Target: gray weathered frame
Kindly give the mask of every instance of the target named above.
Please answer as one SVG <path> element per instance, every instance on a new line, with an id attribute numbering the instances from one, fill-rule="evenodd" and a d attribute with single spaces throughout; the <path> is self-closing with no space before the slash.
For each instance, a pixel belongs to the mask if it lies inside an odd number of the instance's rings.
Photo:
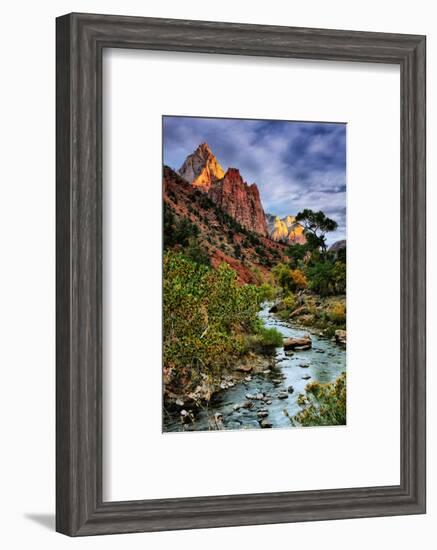
<path id="1" fill-rule="evenodd" d="M 425 505 L 425 220 L 425 36 L 207 22 L 82 14 L 69 14 L 57 19 L 57 173 L 57 329 L 56 522 L 58 531 L 69 536 L 212 527 L 425 513 Z M 401 230 L 401 454 L 401 477 L 399 486 L 376 487 L 117 502 L 102 502 L 102 154 L 101 150 L 102 68 L 102 51 L 104 47 L 211 53 L 398 64 L 401 72 L 401 178 L 400 186 Z M 393 197 L 393 207 L 399 207 L 398 197 Z"/>

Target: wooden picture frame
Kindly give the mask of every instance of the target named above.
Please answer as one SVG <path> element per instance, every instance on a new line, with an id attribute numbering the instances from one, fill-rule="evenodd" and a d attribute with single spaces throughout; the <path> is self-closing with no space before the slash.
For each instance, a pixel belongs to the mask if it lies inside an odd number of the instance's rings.
<path id="1" fill-rule="evenodd" d="M 56 358 L 57 362 L 56 527 L 59 532 L 72 536 L 275 523 L 425 513 L 425 222 L 425 40 L 424 36 L 130 17 L 81 14 L 68 14 L 57 19 L 56 56 L 57 86 L 57 301 Z M 401 77 L 401 171 L 400 194 L 401 222 L 401 365 L 401 446 L 400 485 L 357 488 L 115 502 L 104 502 L 102 498 L 102 107 L 102 48 L 125 48 L 358 62 L 399 64 Z"/>

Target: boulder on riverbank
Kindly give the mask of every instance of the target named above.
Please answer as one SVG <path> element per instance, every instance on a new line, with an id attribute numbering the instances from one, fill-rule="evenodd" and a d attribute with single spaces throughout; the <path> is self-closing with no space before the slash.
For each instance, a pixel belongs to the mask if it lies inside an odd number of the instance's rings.
<path id="1" fill-rule="evenodd" d="M 307 335 L 299 338 L 288 338 L 284 340 L 283 345 L 285 351 L 292 350 L 297 350 L 302 351 L 311 349 L 312 345 L 312 341 L 311 336 Z"/>
<path id="2" fill-rule="evenodd" d="M 306 304 L 295 309 L 290 313 L 289 318 L 292 318 L 303 314 L 307 314 L 309 313 L 308 306 L 307 308 Z"/>
<path id="3" fill-rule="evenodd" d="M 335 341 L 337 344 L 346 346 L 346 330 L 342 330 L 338 329 L 340 330 L 336 330 L 334 335 Z"/>
<path id="4" fill-rule="evenodd" d="M 253 370 L 253 366 L 248 364 L 241 364 L 236 367 L 236 370 L 240 372 L 247 373 L 251 372 Z"/>

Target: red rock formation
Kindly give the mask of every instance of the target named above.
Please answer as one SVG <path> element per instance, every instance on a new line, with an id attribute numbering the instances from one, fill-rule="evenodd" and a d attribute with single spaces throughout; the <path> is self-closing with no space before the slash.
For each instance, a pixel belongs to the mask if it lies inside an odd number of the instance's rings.
<path id="1" fill-rule="evenodd" d="M 224 176 L 224 178 L 212 184 L 208 193 L 212 200 L 244 227 L 249 230 L 264 236 L 268 235 L 266 219 L 260 198 L 258 187 L 254 184 L 250 185 L 243 181 L 238 169 L 233 168 L 229 168 Z"/>

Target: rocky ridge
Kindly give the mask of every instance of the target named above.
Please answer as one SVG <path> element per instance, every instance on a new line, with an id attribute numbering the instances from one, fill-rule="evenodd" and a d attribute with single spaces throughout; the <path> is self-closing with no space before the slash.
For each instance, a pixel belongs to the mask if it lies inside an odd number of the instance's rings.
<path id="1" fill-rule="evenodd" d="M 283 242 L 289 244 L 304 244 L 306 241 L 303 228 L 296 220 L 294 216 L 289 215 L 283 218 L 270 214 L 266 214 L 267 227 L 270 238 L 278 242 Z"/>
<path id="2" fill-rule="evenodd" d="M 243 179 L 238 169 L 233 168 L 229 168 L 226 173 L 223 179 L 218 181 L 212 185 L 208 193 L 212 200 L 244 227 L 260 235 L 267 236 L 268 234 L 265 214 L 261 202 L 259 191 L 256 184 L 248 185 Z"/>
<path id="3" fill-rule="evenodd" d="M 250 185 L 244 181 L 238 169 L 230 167 L 225 173 L 207 143 L 201 143 L 196 150 L 186 158 L 178 173 L 182 178 L 194 187 L 205 193 L 221 208 L 231 216 L 246 229 L 263 236 L 268 236 L 266 219 L 257 185 L 254 183 Z"/>

